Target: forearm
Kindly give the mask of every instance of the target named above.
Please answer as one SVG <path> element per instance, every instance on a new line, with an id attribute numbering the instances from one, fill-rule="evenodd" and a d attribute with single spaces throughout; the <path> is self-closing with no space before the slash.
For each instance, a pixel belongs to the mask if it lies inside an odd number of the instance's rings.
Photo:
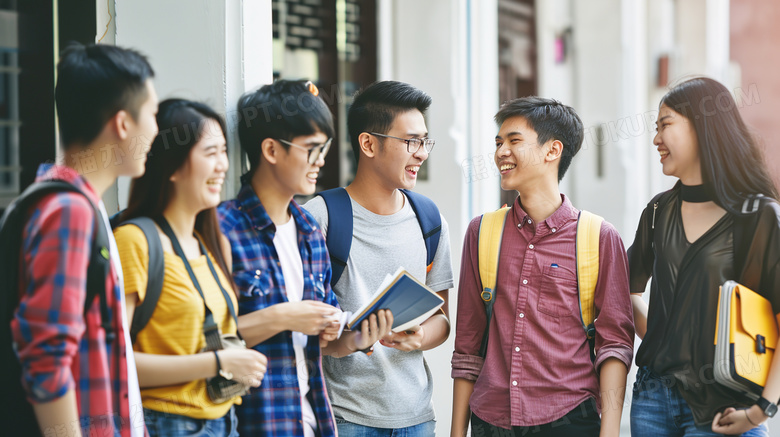
<path id="1" fill-rule="evenodd" d="M 135 352 L 135 357 L 140 387 L 145 388 L 175 385 L 212 377 L 217 374 L 217 368 L 216 359 L 213 352 L 207 352 L 190 355 L 161 355 Z"/>
<path id="2" fill-rule="evenodd" d="M 450 324 L 448 318 L 443 314 L 436 314 L 430 318 L 421 325 L 423 327 L 425 335 L 420 350 L 430 350 L 440 345 L 446 341 L 450 332 Z"/>
<path id="3" fill-rule="evenodd" d="M 451 437 L 465 437 L 468 429 L 471 412 L 470 411 L 469 402 L 474 386 L 474 381 L 461 378 L 454 378 L 453 383 L 453 399 L 452 412 Z"/>
<path id="4" fill-rule="evenodd" d="M 238 317 L 238 330 L 248 347 L 252 347 L 284 331 L 288 330 L 284 312 L 280 310 L 279 305 L 272 305 L 272 306 L 249 313 Z"/>
<path id="5" fill-rule="evenodd" d="M 610 358 L 606 359 L 600 366 L 600 385 L 602 412 L 601 431 L 601 436 L 619 436 L 620 424 L 624 401 L 626 386 L 626 381 L 628 370 L 626 366 L 623 362 L 616 358 Z"/>
<path id="6" fill-rule="evenodd" d="M 66 392 L 63 396 L 52 401 L 44 403 L 33 404 L 33 409 L 39 426 L 43 435 L 53 435 L 71 437 L 80 437 L 81 435 L 75 392 L 72 388 Z"/>
<path id="7" fill-rule="evenodd" d="M 641 294 L 631 294 L 631 300 L 633 309 L 633 313 L 636 335 L 641 339 L 643 339 L 647 330 L 647 315 L 648 309 L 647 305 L 643 299 Z"/>

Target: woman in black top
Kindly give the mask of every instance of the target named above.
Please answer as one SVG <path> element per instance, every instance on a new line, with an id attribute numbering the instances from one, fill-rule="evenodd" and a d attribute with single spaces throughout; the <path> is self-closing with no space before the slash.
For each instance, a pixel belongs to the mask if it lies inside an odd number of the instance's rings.
<path id="1" fill-rule="evenodd" d="M 664 174 L 680 178 L 674 188 L 655 197 L 643 212 L 633 245 L 628 249 L 632 298 L 637 333 L 643 340 L 636 358 L 638 369 L 631 412 L 632 437 L 727 435 L 767 436 L 767 427 L 763 424 L 773 413 L 773 405 L 780 396 L 780 359 L 774 359 L 763 394 L 768 401 L 755 403 L 714 381 L 716 317 L 720 285 L 727 280 L 736 280 L 767 298 L 771 303 L 775 314 L 780 313 L 780 208 L 775 200 L 778 196 L 758 145 L 743 122 L 733 97 L 723 85 L 708 78 L 693 78 L 673 88 L 661 101 L 654 143 L 660 154 Z M 649 309 L 640 296 L 652 276 Z M 759 193 L 764 196 L 759 202 L 754 199 Z"/>

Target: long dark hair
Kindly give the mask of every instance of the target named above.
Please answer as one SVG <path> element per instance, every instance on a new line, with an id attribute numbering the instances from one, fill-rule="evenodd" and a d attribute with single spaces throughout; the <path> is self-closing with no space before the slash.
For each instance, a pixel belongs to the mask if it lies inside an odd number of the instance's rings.
<path id="1" fill-rule="evenodd" d="M 778 200 L 778 192 L 769 173 L 763 154 L 755 138 L 742 119 L 733 96 L 725 86 L 713 79 L 698 77 L 683 82 L 673 88 L 662 98 L 661 103 L 687 118 L 694 126 L 698 139 L 702 177 L 705 188 L 712 192 L 718 205 L 734 214 L 741 214 L 741 206 L 747 196 L 753 194 L 762 194 Z"/>
<path id="2" fill-rule="evenodd" d="M 122 221 L 142 216 L 154 218 L 160 217 L 171 199 L 172 189 L 171 176 L 186 163 L 193 147 L 205 135 L 220 134 L 224 136 L 227 130 L 224 119 L 206 104 L 180 99 L 167 99 L 159 104 L 157 119 L 159 131 L 153 142 L 146 162 L 144 175 L 134 180 L 131 186 L 128 207 L 121 216 Z M 221 236 L 216 209 L 212 207 L 199 212 L 196 217 L 195 228 L 202 238 L 205 245 L 234 289 L 231 276 L 220 241 Z M 213 120 L 219 124 L 221 132 L 206 132 L 207 120 Z"/>

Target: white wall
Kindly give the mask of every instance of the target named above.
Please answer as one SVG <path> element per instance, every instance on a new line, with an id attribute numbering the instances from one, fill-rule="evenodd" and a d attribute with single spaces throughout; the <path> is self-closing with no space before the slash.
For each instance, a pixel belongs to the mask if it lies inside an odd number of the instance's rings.
<path id="1" fill-rule="evenodd" d="M 228 137 L 231 166 L 223 192 L 223 197 L 231 197 L 238 189 L 238 177 L 242 172 L 238 165 L 240 155 L 234 128 L 236 121 L 235 105 L 239 96 L 245 91 L 272 81 L 271 0 L 238 0 L 227 2 L 217 2 L 209 0 L 116 0 L 116 45 L 135 48 L 147 55 L 156 73 L 154 83 L 160 99 L 177 97 L 202 101 L 226 116 L 229 128 Z M 125 207 L 130 181 L 123 177 L 119 182 L 118 198 L 120 207 Z"/>

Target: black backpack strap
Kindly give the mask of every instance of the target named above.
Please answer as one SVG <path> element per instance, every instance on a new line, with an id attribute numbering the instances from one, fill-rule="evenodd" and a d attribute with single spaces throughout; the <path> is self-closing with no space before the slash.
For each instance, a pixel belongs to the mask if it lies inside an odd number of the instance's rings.
<path id="1" fill-rule="evenodd" d="M 733 227 L 734 270 L 740 282 L 744 284 L 746 278 L 744 278 L 746 263 L 753 238 L 758 226 L 759 212 L 765 205 L 774 200 L 761 194 L 756 195 L 750 195 L 745 199 L 741 208 L 741 215 L 735 215 Z"/>
<path id="2" fill-rule="evenodd" d="M 347 191 L 343 188 L 336 188 L 318 193 L 325 202 L 328 213 L 328 229 L 326 238 L 326 242 L 331 263 L 332 274 L 331 279 L 331 287 L 335 286 L 346 267 L 351 247 L 353 228 L 353 221 L 351 200 Z"/>
<path id="3" fill-rule="evenodd" d="M 441 216 L 438 208 L 432 200 L 425 196 L 405 189 L 400 190 L 406 195 L 416 215 L 419 224 L 422 231 L 427 253 L 426 265 L 429 270 L 438 248 L 441 232 Z"/>
<path id="4" fill-rule="evenodd" d="M 161 242 L 157 228 L 153 219 L 146 217 L 138 217 L 123 222 L 116 227 L 127 225 L 133 225 L 139 228 L 143 233 L 148 245 L 148 256 L 147 283 L 145 296 L 143 301 L 135 309 L 131 323 L 130 330 L 130 335 L 132 343 L 134 344 L 138 334 L 148 323 L 151 319 L 162 292 L 164 276 L 164 257 Z"/>

